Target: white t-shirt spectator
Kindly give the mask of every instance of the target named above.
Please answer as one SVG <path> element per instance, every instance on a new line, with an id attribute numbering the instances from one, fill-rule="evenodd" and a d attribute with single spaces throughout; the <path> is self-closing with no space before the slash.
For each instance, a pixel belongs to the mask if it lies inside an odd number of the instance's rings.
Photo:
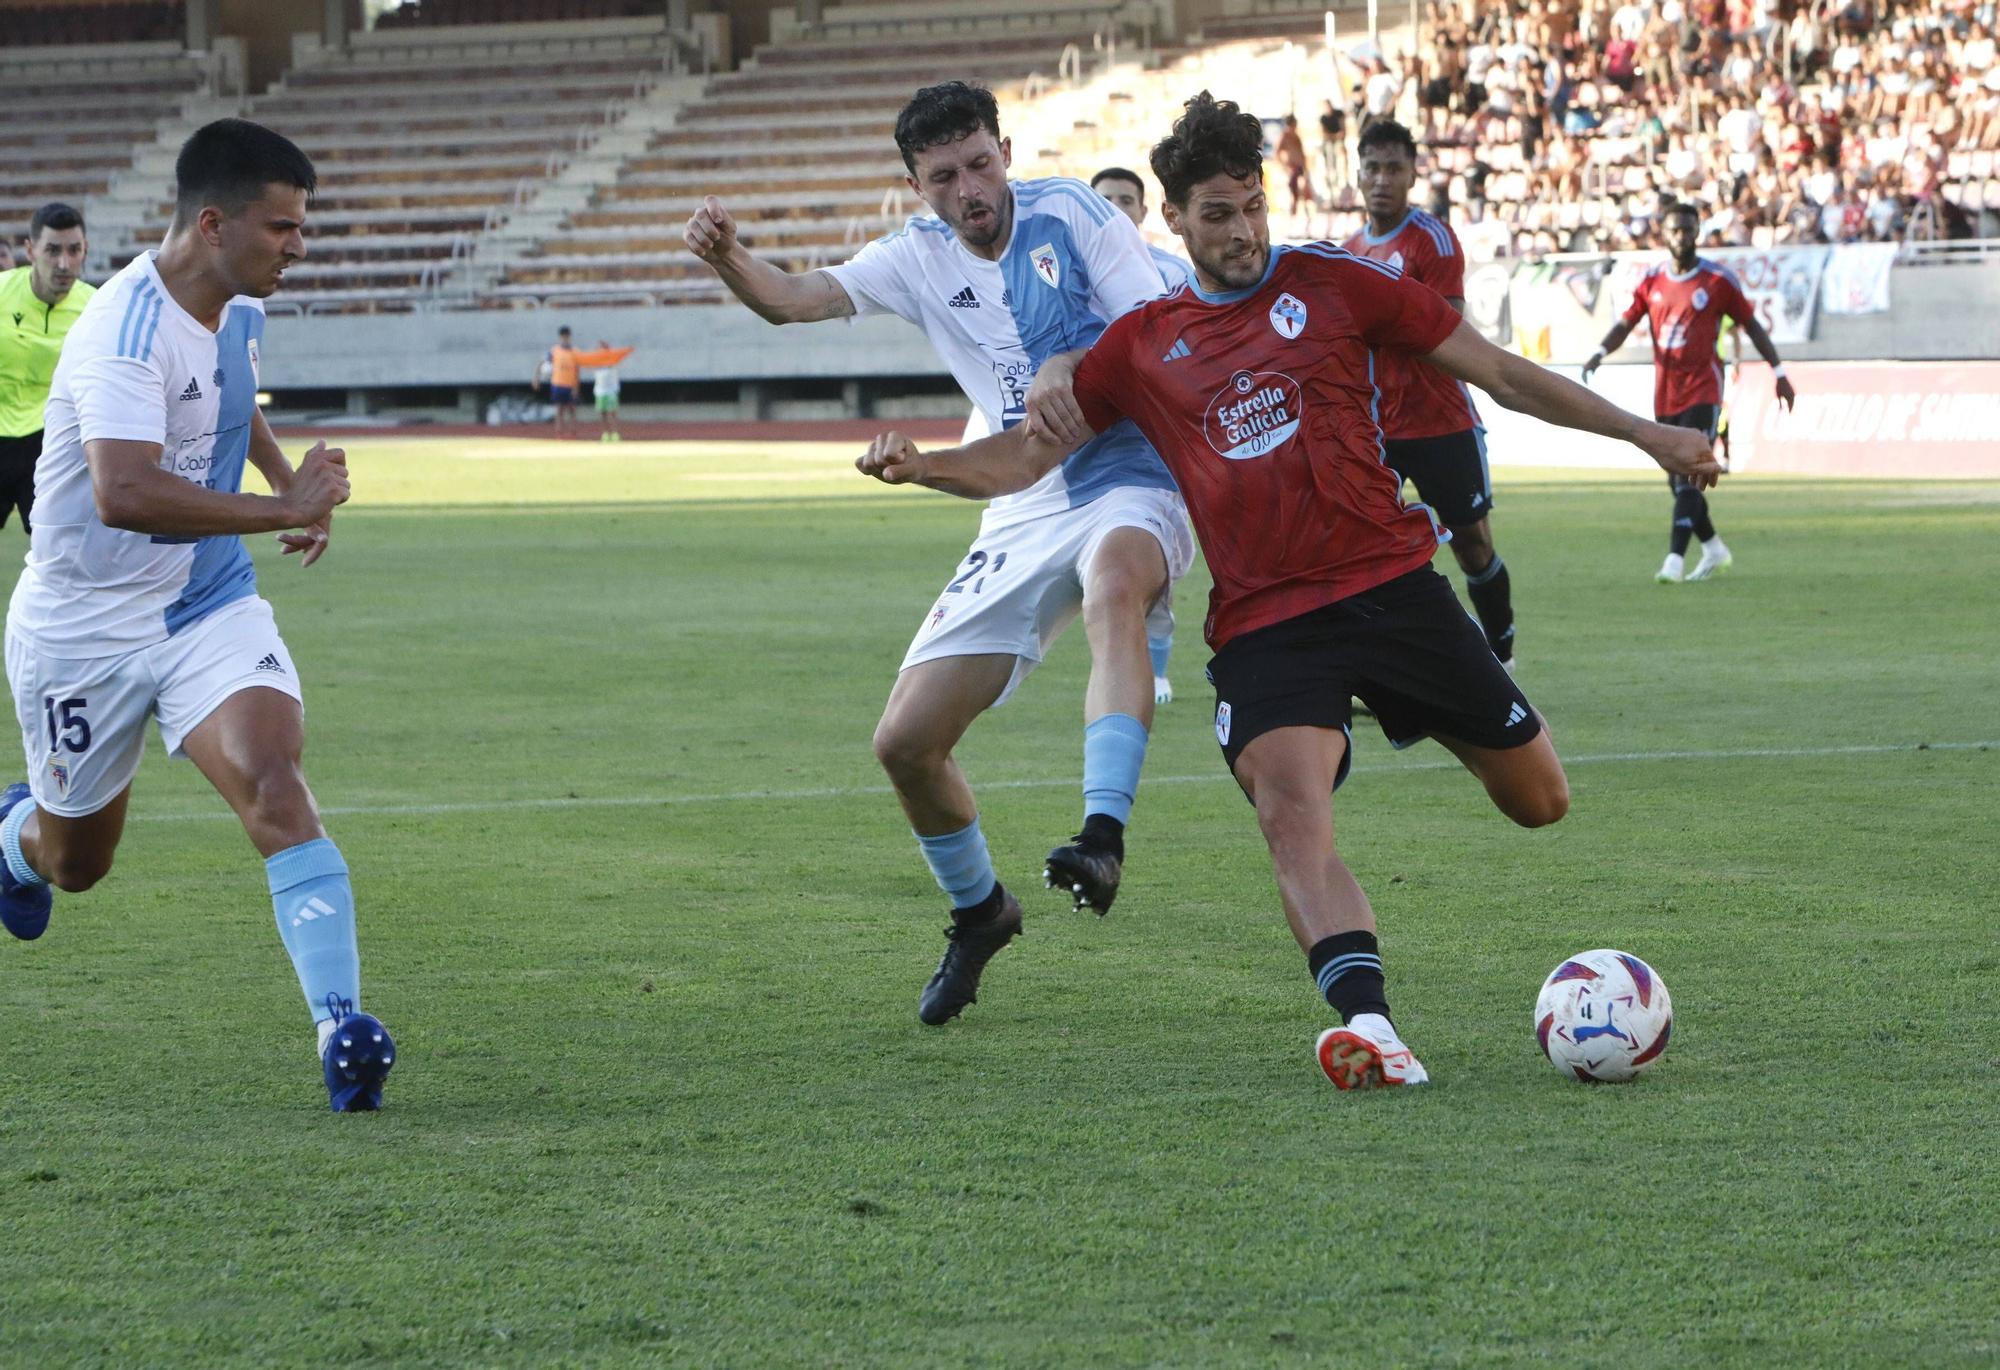
<path id="1" fill-rule="evenodd" d="M 1612 16 L 1610 23 L 1611 33 L 1617 38 L 1636 43 L 1643 36 L 1648 20 L 1648 7 L 1628 2 L 1619 8 Z"/>
<path id="2" fill-rule="evenodd" d="M 1724 113 L 1718 121 L 1718 129 L 1735 154 L 1750 154 L 1760 142 L 1763 128 L 1763 120 L 1755 110 L 1740 105 Z"/>
<path id="3" fill-rule="evenodd" d="M 1366 108 L 1370 114 L 1380 116 L 1392 114 L 1403 87 L 1403 79 L 1398 73 L 1383 71 L 1369 77 L 1366 86 Z"/>
<path id="4" fill-rule="evenodd" d="M 1814 172 L 1805 178 L 1802 187 L 1808 199 L 1818 205 L 1826 205 L 1839 188 L 1839 180 L 1837 171 L 1828 169 Z"/>
<path id="5" fill-rule="evenodd" d="M 1830 65 L 1833 72 L 1844 75 L 1858 67 L 1862 60 L 1862 49 L 1849 37 L 1843 40 L 1833 53 L 1830 60 Z"/>
<path id="6" fill-rule="evenodd" d="M 1466 73 L 1468 81 L 1477 84 L 1484 84 L 1489 70 L 1498 60 L 1498 55 L 1495 49 L 1489 44 L 1483 42 L 1474 45 L 1468 51 L 1466 61 Z"/>

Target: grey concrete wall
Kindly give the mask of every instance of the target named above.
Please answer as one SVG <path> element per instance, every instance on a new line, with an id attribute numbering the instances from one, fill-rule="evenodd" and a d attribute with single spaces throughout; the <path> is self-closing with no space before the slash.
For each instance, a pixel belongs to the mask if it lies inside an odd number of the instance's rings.
<path id="1" fill-rule="evenodd" d="M 891 318 L 773 327 L 733 304 L 662 308 L 602 306 L 552 309 L 270 318 L 261 373 L 266 389 L 363 389 L 380 392 L 408 386 L 523 386 L 560 325 L 570 326 L 579 345 L 589 347 L 600 338 L 638 349 L 620 370 L 627 383 L 651 381 L 783 381 L 788 379 L 943 376 L 947 373 L 919 331 Z M 2000 358 L 2000 271 L 1975 265 L 1898 267 L 1892 282 L 1893 311 L 1880 316 L 1819 317 L 1813 341 L 1784 349 L 1798 360 Z"/>

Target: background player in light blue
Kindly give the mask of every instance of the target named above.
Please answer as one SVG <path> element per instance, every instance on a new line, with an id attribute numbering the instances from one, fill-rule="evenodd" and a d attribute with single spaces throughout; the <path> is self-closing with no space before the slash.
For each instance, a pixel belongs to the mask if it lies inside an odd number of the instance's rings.
<path id="1" fill-rule="evenodd" d="M 301 229 L 317 177 L 298 147 L 261 125 L 225 118 L 195 132 L 178 154 L 176 214 L 161 249 L 141 255 L 96 294 L 72 330 L 51 385 L 32 546 L 8 611 L 4 646 L 30 777 L 0 795 L 0 920 L 17 938 L 39 938 L 50 920 L 52 886 L 77 894 L 106 876 L 120 841 L 149 716 L 156 716 L 169 754 L 191 758 L 236 813 L 265 863 L 277 926 L 315 1021 L 324 1080 L 335 1112 L 376 1109 L 395 1052 L 379 1021 L 361 1012 L 353 894 L 343 856 L 327 836 L 302 771 L 303 712 L 297 674 L 240 538 L 269 531 L 310 566 L 327 550 L 332 510 L 349 496 L 344 454 L 317 444 L 293 469 L 255 406 L 265 298 L 306 251 Z M 245 460 L 265 475 L 274 495 L 239 493 Z"/>
<path id="2" fill-rule="evenodd" d="M 1149 612 L 1147 623 L 1148 652 L 1154 672 L 1155 704 L 1170 703 L 1173 697 L 1169 671 L 1175 624 L 1171 588 Z M 1147 213 L 1145 185 L 1137 172 L 1115 165 L 1099 171 L 1090 181 L 1092 189 L 1127 216 L 1136 227 L 1142 229 Z M 1146 246 L 1168 293 L 1191 281 L 1191 267 L 1183 258 L 1149 241 Z"/>
<path id="3" fill-rule="evenodd" d="M 988 505 L 975 543 L 931 609 L 910 648 L 875 734 L 875 746 L 933 874 L 954 905 L 947 952 L 919 1001 L 920 1020 L 942 1025 L 973 1001 L 985 962 L 1021 929 L 1021 906 L 996 879 L 974 798 L 952 752 L 973 719 L 1006 698 L 1080 609 L 1094 659 L 1085 705 L 1083 831 L 1047 857 L 1045 875 L 1083 907 L 1108 910 L 1122 877 L 1124 834 L 1145 753 L 1154 702 L 1145 628 L 1147 612 L 1193 559 L 1185 509 L 1159 457 L 1128 422 L 1092 440 L 1033 487 Z M 1076 362 L 1110 321 L 1162 293 L 1160 277 L 1134 227 L 1079 180 L 1009 181 L 1010 152 L 991 92 L 960 81 L 919 90 L 898 118 L 896 137 L 912 188 L 933 210 L 836 267 L 794 275 L 759 260 L 741 245 L 726 207 L 710 196 L 687 224 L 685 241 L 755 313 L 776 324 L 891 312 L 923 328 L 991 431 L 1023 424 L 1081 441 L 1086 431 L 1068 385 Z"/>

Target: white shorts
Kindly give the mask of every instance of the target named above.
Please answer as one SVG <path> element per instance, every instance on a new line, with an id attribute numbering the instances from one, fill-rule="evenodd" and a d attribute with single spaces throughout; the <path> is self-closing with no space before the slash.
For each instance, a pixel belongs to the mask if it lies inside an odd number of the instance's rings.
<path id="1" fill-rule="evenodd" d="M 1005 702 L 1081 609 L 1084 575 L 1101 543 L 1112 531 L 1128 527 L 1144 529 L 1158 540 L 1168 569 L 1168 588 L 1187 573 L 1193 558 L 1193 539 L 1184 503 L 1177 491 L 1138 487 L 1118 488 L 1081 507 L 991 530 L 985 527 L 924 620 L 903 661 L 901 670 L 945 656 L 1013 655 L 1016 668 L 996 704 Z"/>
<path id="2" fill-rule="evenodd" d="M 245 688 L 269 687 L 302 701 L 295 668 L 266 600 L 253 596 L 229 604 L 162 642 L 119 655 L 77 661 L 45 656 L 9 625 L 5 639 L 6 666 L 21 728 L 28 778 L 38 808 L 62 817 L 81 817 L 100 811 L 128 787 L 140 766 L 147 716 L 155 714 L 168 755 L 180 758 L 185 738 L 228 697 Z"/>

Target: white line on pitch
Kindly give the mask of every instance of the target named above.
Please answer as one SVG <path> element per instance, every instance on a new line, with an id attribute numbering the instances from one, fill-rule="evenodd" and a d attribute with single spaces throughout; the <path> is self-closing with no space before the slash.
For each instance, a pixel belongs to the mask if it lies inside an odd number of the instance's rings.
<path id="1" fill-rule="evenodd" d="M 586 797 L 560 796 L 505 800 L 393 805 L 326 806 L 320 811 L 327 816 L 411 816 L 541 810 L 660 807 L 726 803 L 886 796 L 893 792 L 885 785 L 671 795 Z M 1581 754 L 1562 758 L 1565 766 L 1661 761 L 1819 758 L 1941 751 L 1985 751 L 2000 748 L 2000 741 L 1950 742 L 1856 745 L 1810 748 L 1689 749 Z M 1352 774 L 1382 774 L 1460 769 L 1456 759 L 1355 765 Z M 1074 776 L 977 782 L 977 791 L 1075 787 L 1080 781 Z M 175 822 L 223 820 L 234 817 L 226 808 L 194 813 L 133 815 L 129 822 Z M 1193 775 L 1144 776 L 1142 783 L 1149 786 L 1219 782 L 1231 778 L 1219 766 L 1215 771 Z"/>

